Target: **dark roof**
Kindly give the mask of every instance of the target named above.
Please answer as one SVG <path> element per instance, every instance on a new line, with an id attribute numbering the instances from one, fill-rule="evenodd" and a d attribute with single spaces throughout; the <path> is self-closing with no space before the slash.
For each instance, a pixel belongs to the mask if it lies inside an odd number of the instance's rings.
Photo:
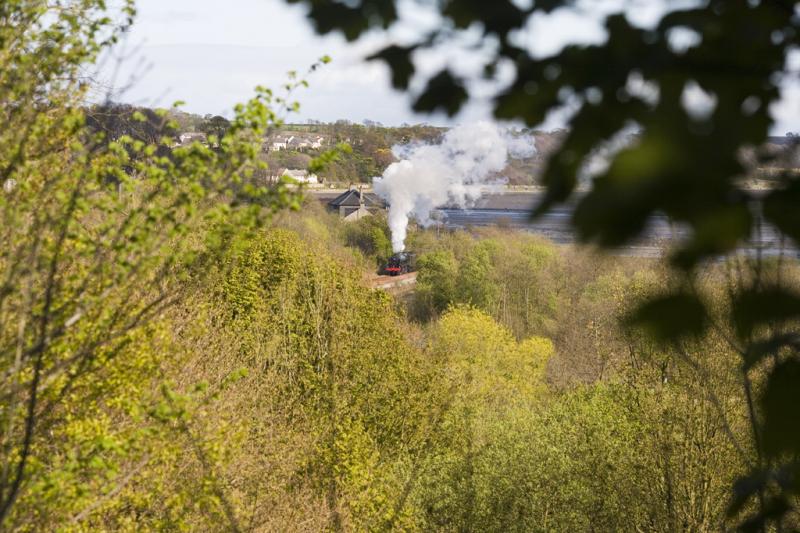
<path id="1" fill-rule="evenodd" d="M 361 192 L 355 189 L 351 189 L 341 194 L 329 202 L 328 205 L 333 208 L 346 207 L 359 207 L 361 203 Z M 384 207 L 384 203 L 374 194 L 364 193 L 364 205 L 369 208 L 376 207 Z"/>

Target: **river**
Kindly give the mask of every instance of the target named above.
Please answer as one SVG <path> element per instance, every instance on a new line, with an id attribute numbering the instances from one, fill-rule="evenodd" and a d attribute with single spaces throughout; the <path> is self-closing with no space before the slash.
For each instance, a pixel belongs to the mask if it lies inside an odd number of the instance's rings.
<path id="1" fill-rule="evenodd" d="M 529 209 L 502 209 L 480 208 L 464 209 L 446 208 L 437 210 L 435 215 L 440 221 L 441 227 L 449 229 L 496 226 L 531 232 L 545 237 L 559 244 L 575 243 L 575 236 L 569 224 L 572 208 L 568 206 L 559 206 L 533 221 Z M 616 254 L 651 257 L 660 257 L 673 241 L 686 237 L 689 233 L 688 228 L 669 223 L 667 217 L 662 215 L 654 215 L 640 238 L 629 245 L 615 250 Z M 797 248 L 783 243 L 780 234 L 772 227 L 765 224 L 755 236 L 741 250 L 750 254 L 760 253 L 770 256 L 775 256 L 781 253 L 797 257 Z"/>
<path id="2" fill-rule="evenodd" d="M 544 197 L 540 191 L 506 191 L 487 194 L 476 202 L 474 207 L 467 209 L 459 209 L 451 206 L 438 209 L 433 214 L 440 219 L 440 227 L 447 229 L 457 229 L 495 226 L 512 228 L 541 235 L 559 244 L 570 244 L 576 242 L 569 223 L 574 204 L 562 204 L 535 220 L 530 220 L 531 209 Z M 688 235 L 689 229 L 670 223 L 665 215 L 655 215 L 650 218 L 648 226 L 639 239 L 627 246 L 614 250 L 617 255 L 660 257 L 671 243 Z M 757 235 L 740 248 L 747 254 L 761 253 L 767 256 L 775 256 L 782 253 L 798 258 L 798 248 L 791 244 L 782 242 L 780 234 L 768 225 L 762 225 Z M 318 190 L 309 193 L 325 204 L 343 191 Z M 372 193 L 366 192 L 370 196 L 379 201 Z"/>

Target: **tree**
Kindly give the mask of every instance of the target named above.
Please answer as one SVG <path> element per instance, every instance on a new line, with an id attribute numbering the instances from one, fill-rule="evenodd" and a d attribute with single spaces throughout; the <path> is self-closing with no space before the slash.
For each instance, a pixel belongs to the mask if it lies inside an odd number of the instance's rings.
<path id="1" fill-rule="evenodd" d="M 199 127 L 200 131 L 211 137 L 212 136 L 217 140 L 216 145 L 223 138 L 231 126 L 230 121 L 224 117 L 218 115 L 211 117 L 206 117 Z"/>
<path id="2" fill-rule="evenodd" d="M 423 255 L 418 259 L 417 264 L 419 271 L 417 282 L 416 300 L 418 308 L 417 313 L 421 319 L 427 319 L 445 310 L 447 306 L 455 301 L 456 295 L 456 280 L 458 276 L 458 264 L 454 255 L 450 250 L 445 251 L 438 251 Z"/>
<path id="3" fill-rule="evenodd" d="M 606 40 L 600 44 L 571 44 L 544 58 L 520 43 L 518 32 L 535 17 L 542 20 L 558 10 L 578 10 L 583 5 L 572 0 L 544 0 L 522 5 L 512 0 L 497 1 L 453 0 L 435 6 L 443 21 L 418 39 L 390 45 L 370 57 L 388 64 L 394 88 L 408 90 L 416 70 L 414 54 L 447 45 L 479 48 L 483 78 L 499 82 L 497 65 L 509 65 L 511 83 L 496 83 L 492 109 L 497 118 L 522 120 L 531 127 L 542 123 L 553 110 L 569 110 L 568 132 L 561 146 L 551 154 L 543 178 L 548 191 L 534 215 L 572 197 L 589 156 L 635 127 L 638 132 L 634 142 L 616 151 L 607 167 L 592 178 L 590 190 L 579 198 L 571 220 L 579 239 L 605 246 L 623 246 L 641 233 L 653 213 L 660 212 L 691 229 L 670 254 L 671 264 L 685 275 L 643 306 L 636 319 L 664 342 L 675 343 L 687 335 L 702 333 L 709 324 L 709 304 L 692 289 L 697 270 L 705 260 L 730 253 L 761 230 L 762 218 L 791 240 L 800 241 L 800 219 L 795 208 L 800 200 L 800 180 L 792 171 L 779 174 L 774 188 L 765 194 L 746 189 L 741 181 L 750 171 L 739 159 L 743 148 L 763 146 L 775 121 L 769 108 L 781 98 L 781 86 L 794 74 L 788 55 L 800 42 L 800 24 L 794 0 L 717 0 L 668 6 L 650 28 L 634 25 L 621 7 L 604 18 Z M 734 300 L 727 319 L 736 325 L 733 343 L 742 357 L 742 381 L 751 401 L 752 436 L 759 458 L 749 478 L 737 484 L 730 512 L 735 515 L 748 501 L 758 501 L 759 510 L 745 525 L 757 530 L 771 522 L 779 524 L 800 493 L 800 435 L 789 428 L 800 427 L 798 411 L 791 406 L 800 401 L 800 349 L 794 324 L 800 317 L 800 293 L 787 287 L 781 276 L 764 278 L 759 260 L 733 283 Z M 356 5 L 332 0 L 288 0 L 308 5 L 308 16 L 319 33 L 340 32 L 351 42 L 374 28 L 389 28 L 399 21 L 398 0 L 363 0 Z M 477 78 L 469 78 L 447 66 L 421 80 L 413 106 L 416 111 L 443 111 L 453 116 L 469 99 Z M 709 105 L 700 112 L 685 103 L 699 94 Z M 753 382 L 763 376 L 764 393 L 756 399 Z M 759 160 L 771 157 L 760 151 Z"/>
<path id="4" fill-rule="evenodd" d="M 92 132 L 102 134 L 106 140 L 115 141 L 124 136 L 128 136 L 136 140 L 151 144 L 157 144 L 163 136 L 174 136 L 177 132 L 176 128 L 170 127 L 171 123 L 163 114 L 148 108 L 139 108 L 126 104 L 121 104 L 110 102 L 91 106 L 86 111 L 86 126 Z"/>
<path id="5" fill-rule="evenodd" d="M 0 529 L 15 529 L 28 520 L 13 512 L 23 490 L 37 487 L 30 482 L 33 474 L 49 468 L 48 444 L 51 435 L 69 419 L 69 407 L 88 402 L 114 385 L 98 378 L 96 388 L 87 386 L 143 336 L 148 336 L 153 320 L 180 299 L 227 250 L 261 224 L 272 210 L 297 204 L 297 197 L 282 186 L 272 189 L 238 186 L 262 166 L 256 159 L 266 130 L 277 122 L 271 93 L 261 88 L 249 103 L 237 106 L 236 114 L 217 151 L 195 146 L 170 150 L 170 137 L 149 135 L 138 138 L 126 131 L 100 132 L 90 129 L 82 107 L 88 88 L 82 74 L 130 23 L 134 10 L 131 2 L 123 3 L 123 23 L 116 26 L 104 0 L 71 0 L 56 3 L 22 0 L 0 5 L 0 102 L 3 125 L 0 141 L 0 221 L 0 402 Z M 148 123 L 148 117 L 135 110 L 128 116 L 132 122 Z M 165 119 L 166 112 L 156 112 L 151 118 Z"/>
<path id="6" fill-rule="evenodd" d="M 354 222 L 347 224 L 344 228 L 344 233 L 345 243 L 351 247 L 357 248 L 366 255 L 374 258 L 377 267 L 384 265 L 392 253 L 391 241 L 389 235 L 389 230 L 386 217 L 380 214 L 375 215 L 362 218 Z"/>

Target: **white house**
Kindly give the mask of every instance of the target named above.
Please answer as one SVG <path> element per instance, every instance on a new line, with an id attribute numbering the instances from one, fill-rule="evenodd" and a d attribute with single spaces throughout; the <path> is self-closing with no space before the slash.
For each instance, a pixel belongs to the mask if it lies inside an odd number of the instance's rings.
<path id="1" fill-rule="evenodd" d="M 306 170 L 292 169 L 285 169 L 282 175 L 287 176 L 293 179 L 299 183 L 314 184 L 320 183 L 316 174 L 310 173 Z"/>
<path id="2" fill-rule="evenodd" d="M 318 149 L 322 147 L 325 138 L 321 136 L 306 136 L 282 135 L 274 138 L 268 145 L 268 149 L 271 151 L 277 151 L 291 149 L 297 150 L 312 149 Z"/>
<path id="3" fill-rule="evenodd" d="M 269 147 L 270 151 L 275 151 L 284 150 L 288 148 L 294 139 L 294 136 L 279 136 L 273 139 Z"/>
<path id="4" fill-rule="evenodd" d="M 310 173 L 306 170 L 296 169 L 288 169 L 280 168 L 276 174 L 272 174 L 267 178 L 269 182 L 278 182 L 283 176 L 288 177 L 298 183 L 311 184 L 319 184 L 319 179 L 316 174 Z"/>
<path id="5" fill-rule="evenodd" d="M 179 141 L 181 145 L 186 145 L 190 144 L 194 142 L 199 142 L 204 144 L 207 142 L 207 138 L 205 134 L 200 132 L 184 132 L 179 137 Z"/>
<path id="6" fill-rule="evenodd" d="M 297 149 L 302 149 L 310 147 L 310 143 L 307 139 L 298 137 L 293 137 L 289 143 L 287 143 L 290 148 Z"/>

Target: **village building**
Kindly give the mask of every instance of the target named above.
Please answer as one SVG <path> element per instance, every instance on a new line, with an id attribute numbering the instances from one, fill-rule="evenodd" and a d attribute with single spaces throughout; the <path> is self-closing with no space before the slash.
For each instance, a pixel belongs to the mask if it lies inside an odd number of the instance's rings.
<path id="1" fill-rule="evenodd" d="M 315 135 L 310 136 L 298 135 L 281 135 L 272 139 L 268 144 L 268 151 L 293 150 L 320 149 L 323 145 L 325 139 L 321 136 Z"/>
<path id="2" fill-rule="evenodd" d="M 284 150 L 288 148 L 289 144 L 294 138 L 293 136 L 278 136 L 271 141 L 269 145 L 269 151 L 275 151 Z"/>
<path id="3" fill-rule="evenodd" d="M 199 142 L 202 144 L 207 144 L 207 137 L 204 133 L 200 132 L 184 132 L 179 137 L 179 145 L 184 146 L 191 144 L 195 142 Z"/>
<path id="4" fill-rule="evenodd" d="M 298 183 L 315 184 L 319 183 L 319 179 L 317 175 L 306 170 L 296 169 L 285 169 L 282 175 L 287 176 L 298 182 Z"/>
<path id="5" fill-rule="evenodd" d="M 369 216 L 385 209 L 385 203 L 374 194 L 365 193 L 359 188 L 352 187 L 348 190 L 332 200 L 328 204 L 329 209 L 337 212 L 347 222 L 358 220 L 364 217 Z"/>
<path id="6" fill-rule="evenodd" d="M 310 137 L 294 137 L 292 141 L 289 144 L 289 148 L 296 149 L 317 149 L 321 148 L 324 138 L 320 136 L 314 136 Z"/>
<path id="7" fill-rule="evenodd" d="M 303 169 L 295 169 L 281 168 L 274 174 L 267 177 L 268 181 L 273 183 L 279 181 L 283 176 L 288 177 L 298 183 L 309 184 L 316 184 L 320 183 L 319 177 L 315 174 Z"/>

